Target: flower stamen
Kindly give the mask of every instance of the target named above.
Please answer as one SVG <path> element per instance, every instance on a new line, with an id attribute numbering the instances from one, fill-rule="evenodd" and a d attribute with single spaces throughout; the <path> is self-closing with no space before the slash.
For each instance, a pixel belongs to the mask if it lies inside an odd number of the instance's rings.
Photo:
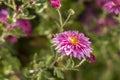
<path id="1" fill-rule="evenodd" d="M 72 36 L 68 38 L 68 41 L 73 44 L 75 44 L 79 43 L 79 41 L 77 37 L 76 36 Z"/>

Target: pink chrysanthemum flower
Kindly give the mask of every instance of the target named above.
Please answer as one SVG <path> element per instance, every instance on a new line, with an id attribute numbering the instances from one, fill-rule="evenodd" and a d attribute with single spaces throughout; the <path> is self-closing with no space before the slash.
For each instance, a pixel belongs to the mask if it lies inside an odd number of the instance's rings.
<path id="1" fill-rule="evenodd" d="M 57 8 L 60 7 L 60 0 L 50 0 L 50 3 L 53 8 Z"/>
<path id="2" fill-rule="evenodd" d="M 71 55 L 69 56 L 74 57 L 80 59 L 87 57 L 90 57 L 90 55 L 92 51 L 91 46 L 90 48 L 91 41 L 90 43 L 89 38 L 85 37 L 83 33 L 79 33 L 78 31 L 67 31 L 60 33 L 56 34 L 54 38 L 51 40 L 53 40 L 53 44 L 55 45 L 52 45 L 57 47 L 55 48 L 57 51 L 57 52 L 62 54 L 63 55 Z"/>
<path id="3" fill-rule="evenodd" d="M 116 13 L 114 14 L 118 15 L 120 11 L 120 0 L 110 0 L 104 4 L 104 8 L 110 13 Z"/>

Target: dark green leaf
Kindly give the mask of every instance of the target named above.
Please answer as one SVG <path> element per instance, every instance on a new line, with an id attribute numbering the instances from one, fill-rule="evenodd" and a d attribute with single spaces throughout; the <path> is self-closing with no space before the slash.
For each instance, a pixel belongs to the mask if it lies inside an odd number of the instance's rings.
<path id="1" fill-rule="evenodd" d="M 62 71 L 58 68 L 54 68 L 54 75 L 55 75 L 59 78 L 64 79 L 64 77 Z"/>

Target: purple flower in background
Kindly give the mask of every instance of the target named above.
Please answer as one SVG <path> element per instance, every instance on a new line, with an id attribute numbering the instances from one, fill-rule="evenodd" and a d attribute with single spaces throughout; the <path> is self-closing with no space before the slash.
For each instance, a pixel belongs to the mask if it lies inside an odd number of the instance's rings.
<path id="1" fill-rule="evenodd" d="M 31 31 L 31 24 L 29 20 L 25 19 L 17 19 L 16 22 L 11 23 L 13 24 L 8 24 L 7 22 L 7 18 L 8 14 L 7 10 L 3 9 L 0 9 L 0 21 L 4 23 L 6 25 L 3 27 L 7 28 L 16 27 L 20 27 L 26 35 L 29 35 Z M 8 39 L 12 42 L 16 42 L 17 40 L 17 38 L 11 35 L 6 38 Z"/>
<path id="2" fill-rule="evenodd" d="M 104 18 L 99 18 L 97 22 L 99 25 L 103 25 L 105 21 Z"/>
<path id="3" fill-rule="evenodd" d="M 107 1 L 104 5 L 104 8 L 110 13 L 116 13 L 114 14 L 118 15 L 120 11 L 120 0 L 111 0 Z"/>
<path id="4" fill-rule="evenodd" d="M 104 26 L 105 25 L 107 27 L 112 26 L 114 26 L 119 23 L 114 19 L 111 17 L 107 17 L 105 18 L 99 18 L 97 22 L 99 26 Z"/>
<path id="5" fill-rule="evenodd" d="M 15 21 L 12 25 L 13 27 L 17 26 L 15 27 L 20 27 L 26 35 L 29 35 L 31 31 L 31 25 L 29 20 L 25 19 L 17 19 L 16 22 Z"/>
<path id="6" fill-rule="evenodd" d="M 114 18 L 107 17 L 105 21 L 107 27 L 108 26 L 114 26 L 118 24 L 117 20 L 113 19 Z"/>
<path id="7" fill-rule="evenodd" d="M 85 37 L 83 33 L 79 33 L 78 31 L 67 31 L 60 33 L 56 34 L 54 38 L 51 40 L 53 40 L 53 44 L 55 45 L 52 45 L 57 47 L 55 48 L 57 51 L 57 52 L 62 54 L 63 55 L 71 55 L 69 56 L 74 57 L 80 59 L 85 58 L 85 56 L 90 57 L 90 55 L 92 51 L 91 46 L 90 48 L 91 41 L 90 43 L 89 38 Z"/>
<path id="8" fill-rule="evenodd" d="M 13 36 L 12 37 L 11 35 L 7 37 L 8 40 L 13 43 L 17 42 L 17 38 Z"/>
<path id="9" fill-rule="evenodd" d="M 53 8 L 57 8 L 60 7 L 60 0 L 50 0 L 50 3 Z"/>
<path id="10" fill-rule="evenodd" d="M 11 28 L 8 26 L 15 27 L 20 27 L 27 36 L 30 34 L 31 30 L 31 25 L 29 20 L 25 19 L 17 19 L 16 22 L 15 22 L 10 25 L 9 24 L 4 27 L 8 28 L 6 27 Z M 7 37 L 8 40 L 13 43 L 17 42 L 17 38 L 11 35 Z"/>
<path id="11" fill-rule="evenodd" d="M 16 22 L 12 23 L 13 24 L 8 24 L 7 22 L 7 18 L 8 14 L 7 10 L 3 9 L 1 9 L 0 12 L 0 22 L 1 20 L 4 24 L 5 22 L 5 27 L 8 28 L 10 28 L 10 26 L 13 27 L 17 26 L 18 27 L 22 28 L 23 32 L 27 35 L 29 35 L 31 31 L 31 25 L 29 20 L 25 19 L 17 19 Z"/>
<path id="12" fill-rule="evenodd" d="M 8 14 L 7 10 L 3 9 L 0 9 L 0 21 L 4 23 L 6 23 L 7 20 L 6 19 Z"/>
<path id="13" fill-rule="evenodd" d="M 105 26 L 108 31 L 109 29 L 109 27 L 113 27 L 117 25 L 118 23 L 119 22 L 115 19 L 109 16 L 108 16 L 104 18 L 98 18 L 96 24 L 97 22 L 96 27 L 94 27 L 92 31 L 98 34 L 101 34 L 104 27 L 105 29 Z"/>
<path id="14" fill-rule="evenodd" d="M 105 2 L 109 1 L 107 0 L 96 0 L 97 5 L 101 7 L 105 4 Z"/>

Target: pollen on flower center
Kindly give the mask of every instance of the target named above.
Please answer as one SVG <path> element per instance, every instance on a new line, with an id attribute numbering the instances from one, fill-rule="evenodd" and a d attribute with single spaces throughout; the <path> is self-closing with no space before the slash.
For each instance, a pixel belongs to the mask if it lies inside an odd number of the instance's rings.
<path id="1" fill-rule="evenodd" d="M 73 44 L 75 44 L 79 43 L 79 41 L 77 37 L 76 36 L 72 36 L 68 38 L 68 41 Z"/>

